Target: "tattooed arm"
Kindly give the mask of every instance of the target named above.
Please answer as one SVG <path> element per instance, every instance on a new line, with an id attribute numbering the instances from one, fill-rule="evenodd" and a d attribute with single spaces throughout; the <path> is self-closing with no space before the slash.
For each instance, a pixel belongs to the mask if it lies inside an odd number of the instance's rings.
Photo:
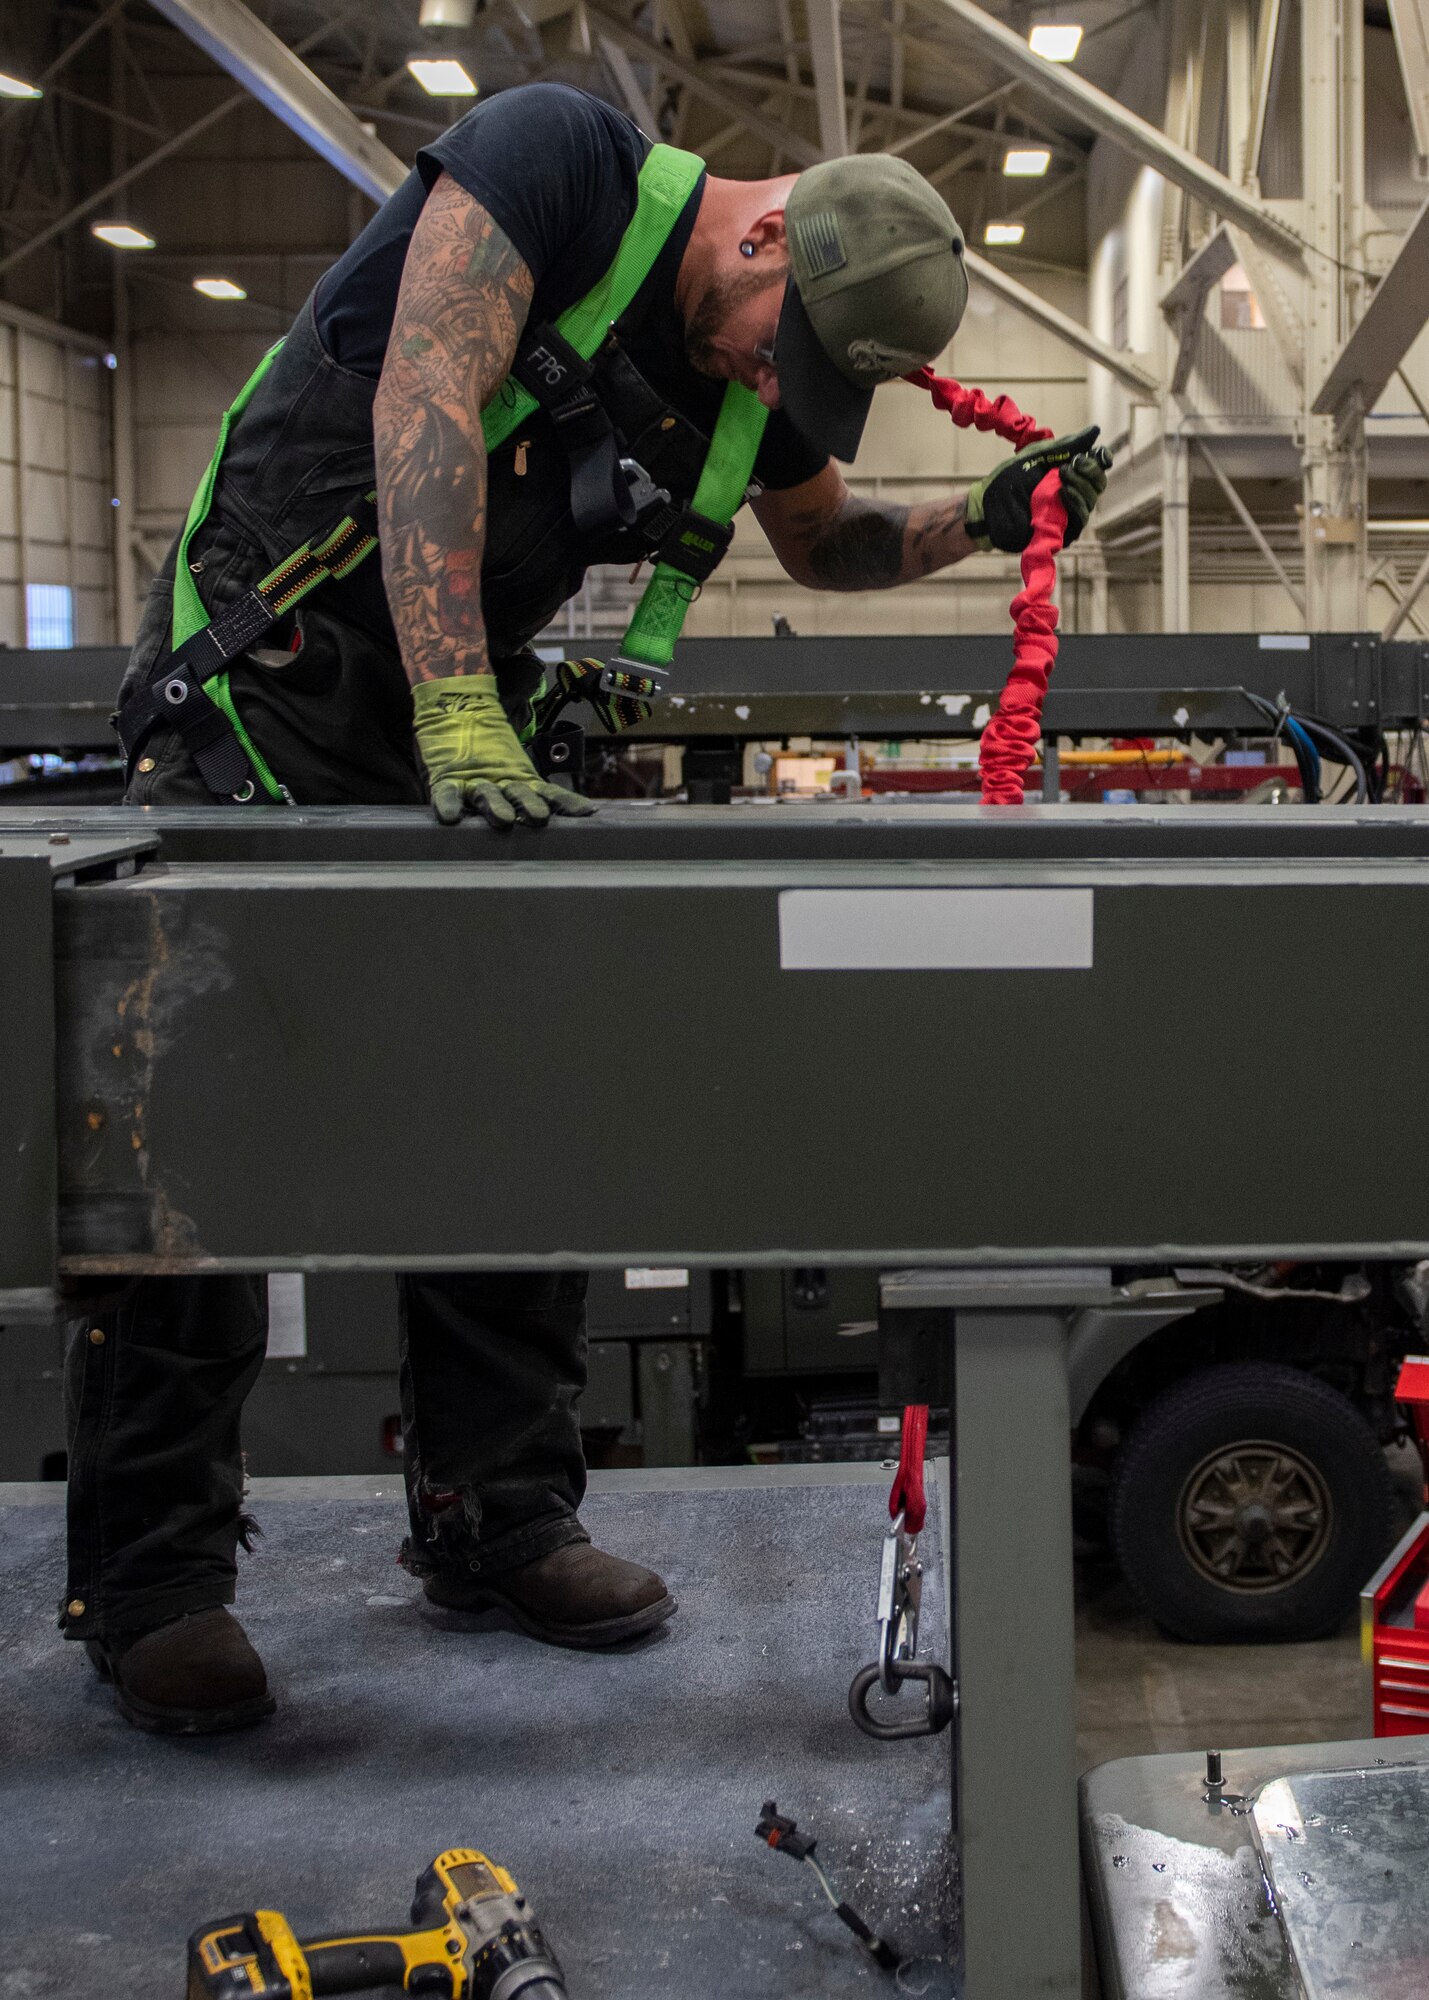
<path id="1" fill-rule="evenodd" d="M 908 506 L 859 498 L 850 493 L 838 468 L 831 462 L 811 480 L 785 491 L 768 490 L 754 504 L 754 512 L 787 573 L 796 581 L 811 588 L 847 591 L 883 588 L 912 581 L 958 561 L 976 551 L 964 528 L 965 503 L 960 499 Z"/>
<path id="2" fill-rule="evenodd" d="M 486 450 L 479 416 L 510 370 L 534 289 L 530 271 L 490 215 L 450 177 L 442 175 L 428 198 L 411 241 L 374 408 L 378 505 L 384 582 L 406 671 L 411 682 L 490 672 L 481 602 L 481 578 L 486 522 Z"/>

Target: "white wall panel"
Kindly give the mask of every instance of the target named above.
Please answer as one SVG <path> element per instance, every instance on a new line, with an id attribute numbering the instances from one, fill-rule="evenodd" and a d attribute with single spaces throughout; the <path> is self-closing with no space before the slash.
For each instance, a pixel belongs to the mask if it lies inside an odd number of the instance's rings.
<path id="1" fill-rule="evenodd" d="M 0 580 L 0 641 L 15 647 L 26 643 L 23 586 L 29 582 L 67 585 L 76 592 L 75 629 L 98 643 L 114 638 L 109 373 L 92 341 L 58 327 L 51 333 L 30 321 L 10 321 L 0 308 Z"/>

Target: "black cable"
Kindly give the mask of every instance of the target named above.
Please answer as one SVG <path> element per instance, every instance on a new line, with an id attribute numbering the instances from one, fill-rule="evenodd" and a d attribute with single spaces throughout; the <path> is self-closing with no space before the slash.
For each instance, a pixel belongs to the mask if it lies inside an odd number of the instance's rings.
<path id="1" fill-rule="evenodd" d="M 1346 765 L 1354 773 L 1356 785 L 1355 804 L 1370 802 L 1370 785 L 1364 762 L 1349 741 L 1336 730 L 1318 719 L 1297 713 L 1295 718 L 1311 737 L 1327 748 L 1333 761 Z"/>
<path id="2" fill-rule="evenodd" d="M 1242 693 L 1256 708 L 1276 722 L 1275 734 L 1278 739 L 1285 720 L 1292 719 L 1321 747 L 1327 748 L 1331 761 L 1344 765 L 1354 773 L 1356 788 L 1355 803 L 1367 803 L 1371 797 L 1370 781 L 1363 760 L 1348 740 L 1338 731 L 1318 718 L 1291 709 L 1284 703 L 1276 704 L 1243 688 Z"/>
<path id="3" fill-rule="evenodd" d="M 1273 722 L 1272 743 L 1278 743 L 1285 731 L 1300 774 L 1302 797 L 1306 804 L 1321 803 L 1322 794 L 1317 766 L 1318 758 L 1303 729 L 1288 708 L 1278 706 L 1246 689 L 1241 689 L 1246 698 Z M 1293 722 L 1297 726 L 1286 731 L 1286 725 Z"/>

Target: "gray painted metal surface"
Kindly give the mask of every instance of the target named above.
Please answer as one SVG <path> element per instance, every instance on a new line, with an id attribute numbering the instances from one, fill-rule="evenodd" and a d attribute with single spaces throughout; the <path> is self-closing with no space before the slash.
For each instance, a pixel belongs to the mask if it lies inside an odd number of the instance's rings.
<path id="1" fill-rule="evenodd" d="M 1387 1049 L 1417 1047 L 1429 959 L 1429 862 L 1373 859 L 1378 827 L 1310 812 L 1340 835 L 1338 860 L 1047 864 L 922 863 L 919 886 L 999 892 L 1074 885 L 1095 893 L 1095 954 L 1089 971 L 816 973 L 780 969 L 778 901 L 786 889 L 906 887 L 908 862 L 581 862 L 579 841 L 544 849 L 454 841 L 469 860 L 266 866 L 184 864 L 57 895 L 62 1262 L 69 1271 L 574 1264 L 1159 1262 L 1306 1254 L 1399 1257 L 1429 1253 L 1429 1187 L 1392 1149 L 1367 1150 L 1347 1175 L 1312 1148 L 1285 1150 L 1271 1176 L 1233 1128 L 1194 1124 L 1174 1148 L 1140 1106 L 1146 1089 L 1218 1089 L 1228 1075 L 1315 1074 L 1332 1047 L 1343 1088 L 1374 1097 Z M 829 1076 L 870 1111 L 856 1148 L 816 1148 L 798 1162 L 751 1142 L 763 1105 L 825 1089 Z M 592 1065 L 585 1025 L 594 1015 L 639 1068 L 638 1124 L 625 1061 Z M 850 817 L 850 839 L 901 824 L 896 813 Z M 549 1127 L 566 1135 L 533 1169 L 529 1134 Z M 646 817 L 654 849 L 681 813 Z M 611 825 L 639 851 L 639 814 Z M 434 829 L 411 815 L 419 853 Z M 916 853 L 919 814 L 901 822 Z"/>
<path id="2" fill-rule="evenodd" d="M 184 1741 L 143 1736 L 122 1722 L 78 1645 L 62 1642 L 53 1620 L 62 1581 L 62 1508 L 0 1503 L 0 1820 L 7 1834 L 0 1908 L 10 1992 L 91 1993 L 100 1956 L 106 1994 L 180 1993 L 185 1937 L 203 1920 L 248 1907 L 282 1908 L 306 1936 L 354 1923 L 402 1925 L 417 1873 L 446 1845 L 475 1843 L 509 1865 L 529 1895 L 580 2000 L 830 2000 L 871 1993 L 881 1979 L 825 1903 L 811 1874 L 754 1840 L 760 1801 L 770 1795 L 819 1837 L 819 1855 L 842 1893 L 906 1952 L 947 1957 L 952 1916 L 946 1743 L 875 1744 L 855 1732 L 845 1709 L 846 1686 L 871 1637 L 871 1566 L 883 1531 L 885 1474 L 841 1467 L 594 1479 L 586 1518 L 603 1545 L 662 1568 L 681 1608 L 652 1644 L 603 1656 L 539 1647 L 495 1618 L 434 1623 L 393 1557 L 405 1525 L 400 1480 L 262 1482 L 252 1500 L 266 1533 L 240 1579 L 240 1608 L 280 1696 L 276 1720 L 241 1735 Z M 942 1650 L 941 1527 L 936 1503 L 929 1524 L 924 1630 L 932 1653 Z M 64 1857 L 65 1894 L 55 1895 L 57 1853 Z"/>
<path id="3" fill-rule="evenodd" d="M 0 836 L 0 936 L 3 940 L 4 981 L 0 1031 L 0 1153 L 7 1191 L 0 1205 L 0 1288 L 24 1293 L 52 1286 L 56 1275 L 56 1148 L 53 901 L 57 885 L 132 866 L 135 853 L 151 843 L 131 838 L 16 832 L 7 828 Z"/>
<path id="4" fill-rule="evenodd" d="M 1352 1836 L 1336 1835 L 1341 1879 L 1319 1906 L 1348 1918 L 1355 1896 L 1367 1921 L 1385 1893 L 1384 1866 L 1397 1867 L 1394 1856 L 1373 1860 L 1378 1835 L 1395 1842 L 1400 1829 L 1383 1825 L 1373 1801 L 1394 1789 L 1415 1801 L 1415 1848 L 1402 1859 L 1412 1924 L 1422 1918 L 1423 1802 L 1429 1787 L 1429 1737 L 1234 1750 L 1224 1753 L 1226 1803 L 1207 1802 L 1203 1752 L 1120 1759 L 1089 1772 L 1080 1783 L 1083 1866 L 1103 2000 L 1298 2000 L 1326 1989 L 1303 1986 L 1289 1940 L 1269 1896 L 1253 1829 L 1254 1800 L 1284 1798 L 1277 1788 L 1287 1780 L 1298 1798 L 1308 1774 L 1316 1773 L 1306 1797 L 1337 1785 L 1362 1799 L 1333 1824 L 1352 1827 Z M 1423 1992 L 1421 1926 L 1418 1963 L 1401 1963 L 1399 1983 L 1382 1962 L 1379 1983 L 1360 1972 L 1352 1932 L 1339 1959 L 1336 1993 L 1406 1995 Z M 1321 1885 L 1316 1862 L 1301 1861 L 1295 1873 L 1299 1900 Z M 1379 1879 L 1355 1881 L 1367 1866 Z M 1302 1872 L 1317 1877 L 1309 1886 L 1297 1880 Z M 1323 1773 L 1359 1774 L 1334 1781 Z"/>
<path id="5" fill-rule="evenodd" d="M 1429 710 L 1429 644 L 1417 640 L 1382 643 L 1377 634 L 1064 634 L 1044 714 L 1048 734 L 1153 733 L 1172 736 L 1265 733 L 1265 719 L 1246 691 L 1320 716 L 1340 728 L 1410 726 Z M 792 735 L 915 738 L 977 734 L 979 709 L 994 709 L 1012 662 L 1007 638 L 991 635 L 686 640 L 677 651 L 672 698 L 635 732 L 651 740 L 676 741 L 713 735 L 747 740 Z M 6 652 L 0 682 L 0 754 L 45 749 L 115 753 L 109 720 L 126 656 L 122 648 Z M 589 711 L 579 713 L 593 736 L 602 733 Z"/>
<path id="6" fill-rule="evenodd" d="M 929 1333 L 939 1330 L 954 1347 L 952 1586 L 958 1706 L 954 1784 L 963 1934 L 963 1993 L 971 2000 L 1070 2000 L 1081 1991 L 1081 1925 L 1077 1857 L 1074 1628 L 1067 1338 L 1071 1306 L 1059 1311 L 1038 1279 L 1003 1278 L 993 1304 L 981 1273 L 940 1271 L 883 1285 L 883 1308 L 921 1313 Z M 1105 1273 L 1068 1271 L 1058 1274 L 1067 1299 L 1103 1296 Z M 1018 1452 L 1007 1450 L 1008 1412 L 1017 1412 Z"/>
<path id="7" fill-rule="evenodd" d="M 497 833 L 478 822 L 444 829 L 424 809 L 381 807 L 184 807 L 135 809 L 119 805 L 18 807 L 0 795 L 0 835 L 99 837 L 161 836 L 166 864 L 299 864 L 551 861 L 751 864 L 805 862 L 1053 864 L 1067 862 L 1352 861 L 1365 864 L 1429 858 L 1429 808 L 1391 805 L 1351 807 L 1026 806 L 1014 810 L 925 802 L 769 799 L 706 807 L 674 801 L 603 803 L 595 817 Z"/>

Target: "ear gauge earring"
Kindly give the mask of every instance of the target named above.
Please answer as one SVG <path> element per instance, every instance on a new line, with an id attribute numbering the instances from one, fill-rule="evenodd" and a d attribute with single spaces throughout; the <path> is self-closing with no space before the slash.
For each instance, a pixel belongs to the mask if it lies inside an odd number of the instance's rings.
<path id="1" fill-rule="evenodd" d="M 747 257 L 753 257 L 755 253 L 755 246 L 750 240 L 743 240 L 740 245 L 741 254 Z"/>

